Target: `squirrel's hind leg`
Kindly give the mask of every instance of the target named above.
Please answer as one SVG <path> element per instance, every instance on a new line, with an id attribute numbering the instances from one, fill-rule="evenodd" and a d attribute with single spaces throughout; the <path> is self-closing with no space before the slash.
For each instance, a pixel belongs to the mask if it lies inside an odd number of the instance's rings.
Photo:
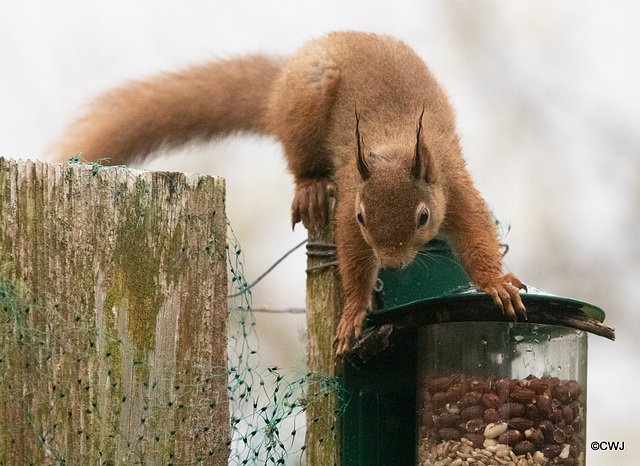
<path id="1" fill-rule="evenodd" d="M 291 209 L 293 229 L 298 222 L 302 222 L 305 228 L 309 228 L 313 224 L 326 224 L 328 220 L 328 197 L 334 193 L 335 187 L 332 181 L 329 178 L 324 177 L 315 179 L 296 179 L 295 194 Z"/>
<path id="2" fill-rule="evenodd" d="M 327 223 L 327 196 L 335 189 L 331 180 L 334 170 L 334 155 L 328 145 L 328 134 L 331 121 L 331 114 L 336 97 L 340 78 L 334 62 L 330 59 L 320 43 L 312 42 L 303 48 L 286 63 L 274 84 L 269 103 L 268 118 L 271 126 L 271 131 L 283 145 L 289 169 L 295 179 L 295 195 L 292 205 L 292 221 L 293 225 L 301 221 L 307 229 L 314 222 Z"/>

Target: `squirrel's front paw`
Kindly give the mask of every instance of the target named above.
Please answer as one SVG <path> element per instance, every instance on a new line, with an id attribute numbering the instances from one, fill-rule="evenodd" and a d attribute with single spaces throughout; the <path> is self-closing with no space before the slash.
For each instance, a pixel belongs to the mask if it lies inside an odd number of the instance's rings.
<path id="1" fill-rule="evenodd" d="M 509 273 L 487 284 L 482 284 L 478 286 L 478 290 L 485 292 L 491 296 L 495 304 L 502 309 L 503 313 L 515 319 L 517 314 L 522 315 L 525 319 L 527 318 L 526 309 L 522 302 L 519 290 L 527 291 L 527 287 L 523 284 L 519 278 L 512 273 Z"/>
<path id="2" fill-rule="evenodd" d="M 310 225 L 319 222 L 322 224 L 326 223 L 328 218 L 328 212 L 327 197 L 334 192 L 335 188 L 334 184 L 327 178 L 321 178 L 317 179 L 302 179 L 296 180 L 295 194 L 291 209 L 292 215 L 292 227 L 302 220 L 304 227 L 308 229 Z"/>
<path id="3" fill-rule="evenodd" d="M 361 333 L 362 325 L 363 320 L 366 314 L 366 310 L 354 313 L 349 313 L 346 308 L 338 325 L 336 337 L 334 341 L 334 345 L 337 355 L 342 355 L 352 348 L 352 340 L 359 337 Z"/>

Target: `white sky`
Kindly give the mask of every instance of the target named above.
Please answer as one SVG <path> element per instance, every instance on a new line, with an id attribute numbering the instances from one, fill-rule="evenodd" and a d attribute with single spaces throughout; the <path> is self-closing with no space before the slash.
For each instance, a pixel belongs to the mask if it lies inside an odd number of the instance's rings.
<path id="1" fill-rule="evenodd" d="M 640 313 L 635 310 L 640 272 L 639 228 L 640 166 L 640 3 L 632 1 L 477 0 L 311 1 L 289 0 L 253 1 L 28 1 L 0 2 L 0 157 L 37 158 L 88 98 L 125 80 L 218 57 L 258 51 L 282 54 L 291 52 L 305 41 L 330 30 L 353 29 L 390 33 L 407 41 L 424 58 L 447 89 L 458 112 L 460 132 L 469 166 L 479 187 L 499 218 L 510 222 L 508 265 L 527 282 L 557 294 L 589 301 L 606 309 L 608 324 L 616 327 L 618 339 L 614 344 L 597 337 L 590 337 L 588 440 L 626 441 L 624 453 L 588 453 L 590 465 L 635 465 L 640 455 L 637 421 L 640 417 L 640 401 L 634 389 L 640 386 Z M 278 146 L 266 139 L 254 138 L 224 142 L 153 162 L 148 167 L 224 175 L 228 181 L 228 215 L 245 251 L 247 277 L 249 281 L 305 236 L 304 230 L 290 231 L 288 210 L 293 188 Z M 304 253 L 300 250 L 254 291 L 254 306 L 279 308 L 304 307 Z M 262 342 L 265 353 L 271 348 L 279 365 L 300 363 L 304 349 L 300 342 L 304 321 L 268 315 Z M 289 344 L 300 347 L 294 360 L 283 359 Z"/>

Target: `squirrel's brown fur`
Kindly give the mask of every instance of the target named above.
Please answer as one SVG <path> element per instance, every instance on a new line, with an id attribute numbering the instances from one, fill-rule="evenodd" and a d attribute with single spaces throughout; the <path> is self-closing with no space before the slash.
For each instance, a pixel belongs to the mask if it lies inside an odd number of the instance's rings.
<path id="1" fill-rule="evenodd" d="M 344 289 L 345 305 L 336 336 L 337 351 L 341 353 L 350 348 L 352 336 L 359 334 L 363 318 L 370 308 L 372 290 L 379 267 L 402 268 L 412 261 L 420 247 L 440 232 L 448 239 L 474 283 L 489 294 L 506 313 L 525 312 L 518 290 L 526 288 L 514 274 L 502 275 L 501 256 L 496 229 L 485 204 L 467 172 L 455 128 L 455 116 L 446 96 L 422 60 L 404 43 L 387 36 L 354 32 L 336 32 L 308 43 L 288 59 L 273 59 L 258 55 L 207 64 L 128 85 L 105 94 L 94 102 L 88 114 L 75 122 L 54 148 L 60 161 L 80 153 L 86 158 L 110 157 L 112 162 L 121 165 L 162 145 L 174 146 L 191 139 L 216 137 L 240 130 L 272 134 L 282 143 L 297 188 L 292 206 L 292 222 L 326 221 L 326 191 L 336 189 L 338 200 L 336 224 L 338 262 Z"/>

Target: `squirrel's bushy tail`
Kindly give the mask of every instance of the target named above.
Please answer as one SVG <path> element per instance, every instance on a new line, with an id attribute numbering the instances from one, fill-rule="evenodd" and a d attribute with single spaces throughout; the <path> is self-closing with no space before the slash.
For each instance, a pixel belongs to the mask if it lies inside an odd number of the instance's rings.
<path id="1" fill-rule="evenodd" d="M 83 158 L 93 161 L 100 158 L 110 158 L 110 164 L 125 164 L 136 157 L 148 154 L 161 146 L 173 147 L 194 139 L 206 139 L 239 131 L 251 131 L 264 133 L 268 131 L 265 119 L 270 89 L 282 62 L 262 55 L 255 55 L 241 58 L 219 61 L 189 68 L 179 72 L 162 74 L 147 80 L 134 81 L 123 87 L 107 92 L 91 103 L 88 112 L 70 125 L 62 137 L 51 146 L 50 151 L 57 161 L 63 161 L 80 154 Z"/>

